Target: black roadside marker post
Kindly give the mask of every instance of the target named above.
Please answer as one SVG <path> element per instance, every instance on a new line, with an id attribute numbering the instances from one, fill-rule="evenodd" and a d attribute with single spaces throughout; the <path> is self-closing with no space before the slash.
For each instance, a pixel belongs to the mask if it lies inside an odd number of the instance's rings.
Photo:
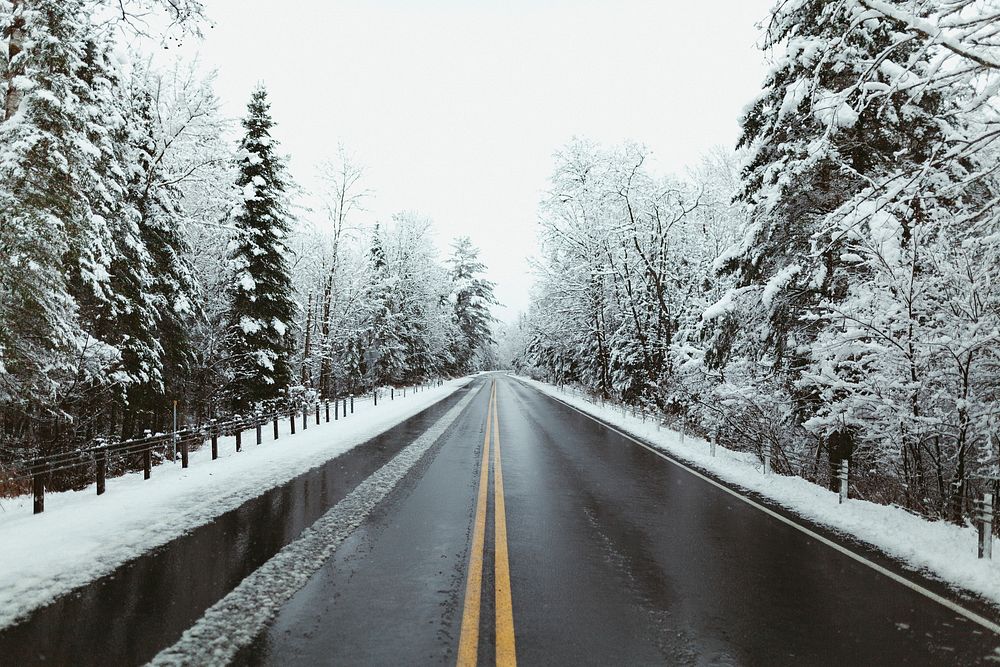
<path id="1" fill-rule="evenodd" d="M 97 495 L 101 495 L 105 493 L 106 481 L 107 453 L 105 448 L 101 447 L 95 451 L 96 475 L 96 489 Z"/>

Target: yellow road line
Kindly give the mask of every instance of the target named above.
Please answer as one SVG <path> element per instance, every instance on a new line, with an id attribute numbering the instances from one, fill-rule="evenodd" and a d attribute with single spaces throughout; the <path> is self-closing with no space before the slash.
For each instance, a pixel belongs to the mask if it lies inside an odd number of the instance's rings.
<path id="1" fill-rule="evenodd" d="M 496 388 L 494 383 L 493 418 L 494 452 L 495 532 L 495 577 L 496 646 L 495 657 L 497 666 L 516 666 L 516 656 L 507 539 L 506 521 L 497 408 L 495 397 Z"/>
<path id="2" fill-rule="evenodd" d="M 486 431 L 484 441 L 477 502 L 462 623 L 460 637 L 457 663 L 460 667 L 473 666 L 477 664 L 481 592 L 482 588 L 483 558 L 488 490 L 489 455 L 492 411 L 494 397 L 491 393 L 487 414 Z"/>

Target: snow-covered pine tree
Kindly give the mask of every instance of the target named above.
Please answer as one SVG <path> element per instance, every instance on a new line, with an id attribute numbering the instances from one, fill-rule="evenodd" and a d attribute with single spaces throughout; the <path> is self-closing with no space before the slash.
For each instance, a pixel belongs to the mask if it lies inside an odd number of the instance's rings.
<path id="1" fill-rule="evenodd" d="M 71 376 L 78 387 L 101 381 L 110 365 L 117 362 L 120 352 L 81 330 L 74 292 L 107 304 L 109 295 L 110 231 L 99 206 L 113 198 L 104 169 L 114 157 L 95 144 L 105 130 L 95 121 L 101 115 L 88 74 L 87 49 L 91 28 L 84 3 L 79 0 L 35 0 L 10 4 L 5 15 L 9 57 L 5 65 L 5 115 L 0 127 L 0 202 L 0 292 L 0 398 L 37 415 L 61 411 L 63 382 Z"/>
<path id="2" fill-rule="evenodd" d="M 492 328 L 494 320 L 489 307 L 498 303 L 493 293 L 494 283 L 483 278 L 486 268 L 479 258 L 479 251 L 468 237 L 459 237 L 452 243 L 452 253 L 448 261 L 452 285 L 450 300 L 453 305 L 454 317 L 460 336 L 452 345 L 453 371 L 457 373 L 466 373 L 473 370 L 477 354 L 493 343 Z"/>
<path id="3" fill-rule="evenodd" d="M 396 381 L 405 370 L 405 346 L 401 339 L 399 311 L 399 277 L 393 274 L 379 226 L 375 225 L 370 251 L 370 282 L 367 292 L 368 317 L 364 358 L 365 381 L 371 386 L 380 387 Z"/>
<path id="4" fill-rule="evenodd" d="M 812 361 L 812 342 L 829 323 L 829 304 L 841 299 L 864 268 L 843 259 L 845 236 L 827 235 L 829 218 L 871 184 L 894 170 L 899 162 L 921 161 L 940 134 L 931 112 L 940 104 L 940 93 L 931 90 L 917 97 L 899 90 L 880 106 L 864 103 L 881 78 L 877 65 L 887 52 L 904 61 L 918 49 L 883 22 L 859 20 L 844 4 L 814 0 L 792 0 L 775 8 L 765 46 L 782 48 L 781 57 L 767 77 L 762 94 L 751 104 L 743 119 L 740 145 L 748 151 L 739 198 L 750 207 L 750 223 L 743 239 L 720 257 L 716 267 L 735 276 L 736 287 L 710 314 L 722 318 L 709 360 L 721 368 L 735 351 L 772 369 L 768 377 L 789 394 L 798 420 L 807 419 L 816 409 L 817 393 L 795 383 Z M 859 79 L 874 70 L 877 75 L 871 87 L 858 86 Z"/>
<path id="5" fill-rule="evenodd" d="M 859 462 L 901 482 L 902 495 L 886 498 L 961 522 L 973 467 L 995 458 L 993 440 L 997 422 L 995 366 L 997 351 L 996 264 L 985 258 L 996 254 L 998 225 L 995 141 L 985 129 L 997 118 L 979 102 L 990 80 L 969 76 L 969 63 L 956 60 L 936 38 L 912 39 L 909 22 L 892 18 L 894 4 L 878 3 L 888 14 L 847 3 L 842 10 L 853 26 L 842 40 L 831 40 L 817 57 L 823 62 L 855 62 L 845 70 L 848 101 L 878 147 L 887 148 L 874 129 L 895 135 L 891 157 L 865 173 L 866 179 L 813 233 L 813 246 L 834 250 L 841 266 L 839 288 L 823 294 L 812 317 L 821 329 L 798 386 L 817 395 L 819 407 L 807 426 L 818 434 L 848 430 L 855 437 Z M 851 51 L 853 33 L 887 34 L 876 52 L 857 54 Z M 974 16 L 964 16 L 972 30 Z"/>
<path id="6" fill-rule="evenodd" d="M 90 177 L 81 182 L 82 192 L 89 202 L 92 222 L 88 239 L 80 255 L 104 268 L 107 277 L 98 281 L 88 277 L 87 263 L 67 266 L 73 293 L 80 307 L 81 325 L 87 334 L 117 351 L 118 357 L 102 376 L 78 387 L 88 390 L 88 395 L 79 399 L 76 409 L 78 426 L 84 419 L 101 419 L 115 405 L 122 415 L 126 433 L 131 434 L 133 410 L 128 404 L 127 394 L 137 386 L 162 387 L 162 348 L 156 332 L 157 316 L 152 294 L 154 267 L 140 229 L 141 218 L 133 192 L 133 182 L 142 175 L 128 114 L 121 102 L 126 95 L 119 74 L 109 58 L 110 45 L 92 29 L 85 42 L 83 66 L 78 73 L 79 87 L 77 98 L 80 103 L 76 116 L 84 125 L 85 137 L 94 149 L 92 164 L 84 173 Z"/>
<path id="7" fill-rule="evenodd" d="M 286 209 L 287 178 L 283 161 L 276 151 L 276 143 L 270 134 L 274 125 L 265 88 L 261 85 L 253 92 L 243 124 L 245 134 L 240 143 L 238 186 L 243 192 L 242 201 L 234 212 L 231 221 L 236 228 L 231 251 L 233 282 L 229 289 L 230 360 L 233 377 L 230 386 L 231 402 L 236 409 L 244 409 L 255 402 L 276 397 L 292 378 L 289 355 L 294 347 L 290 329 L 295 310 L 286 242 L 290 229 L 289 215 Z"/>

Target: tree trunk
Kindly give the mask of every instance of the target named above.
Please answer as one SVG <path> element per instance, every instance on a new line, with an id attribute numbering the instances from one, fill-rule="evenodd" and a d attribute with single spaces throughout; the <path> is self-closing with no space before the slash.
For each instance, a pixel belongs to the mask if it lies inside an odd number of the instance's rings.
<path id="1" fill-rule="evenodd" d="M 302 384 L 308 386 L 309 382 L 309 369 L 311 349 L 311 335 L 313 307 L 313 296 L 311 291 L 308 296 L 306 314 L 306 318 L 304 336 L 304 344 L 301 374 L 301 380 Z"/>
<path id="2" fill-rule="evenodd" d="M 332 351 L 330 343 L 330 324 L 333 278 L 332 270 L 330 275 L 325 282 L 323 298 L 320 340 L 320 352 L 321 356 L 319 386 L 324 396 L 329 396 L 332 385 L 331 379 L 332 369 Z"/>
<path id="3" fill-rule="evenodd" d="M 16 57 L 23 49 L 25 20 L 18 15 L 7 30 L 5 35 L 8 41 L 8 69 L 6 75 L 5 107 L 4 120 L 8 122 L 18 109 L 24 93 L 14 85 L 14 79 L 22 73 L 22 68 L 14 62 Z M 22 6 L 23 0 L 11 0 L 11 13 L 17 15 Z"/>

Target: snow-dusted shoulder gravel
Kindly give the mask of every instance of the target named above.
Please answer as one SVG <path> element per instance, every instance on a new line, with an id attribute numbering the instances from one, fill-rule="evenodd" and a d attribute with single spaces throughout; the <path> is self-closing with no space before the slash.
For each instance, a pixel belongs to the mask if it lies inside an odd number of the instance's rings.
<path id="1" fill-rule="evenodd" d="M 711 457 L 709 442 L 689 435 L 682 440 L 679 433 L 622 413 L 620 408 L 595 405 L 579 395 L 564 392 L 552 385 L 520 377 L 521 381 L 633 435 L 681 461 L 687 462 L 735 486 L 754 492 L 809 520 L 864 542 L 934 578 L 970 591 L 1000 606 L 1000 558 L 981 560 L 977 557 L 977 530 L 972 526 L 958 526 L 942 521 L 930 521 L 899 508 L 853 499 L 841 506 L 837 494 L 801 478 L 777 475 L 763 476 L 756 458 L 749 454 L 731 451 L 719 446 L 716 457 Z M 993 552 L 1000 555 L 1000 539 L 995 538 Z"/>
<path id="2" fill-rule="evenodd" d="M 0 502 L 0 628 L 11 625 L 34 609 L 113 570 L 132 559 L 170 541 L 257 496 L 345 452 L 440 401 L 471 380 L 464 378 L 374 406 L 370 401 L 357 403 L 354 415 L 289 435 L 287 419 L 281 423 L 280 440 L 272 441 L 267 432 L 262 446 L 253 445 L 253 437 L 244 437 L 243 453 L 235 454 L 235 438 L 219 438 L 220 459 L 213 461 L 207 447 L 191 453 L 189 469 L 182 469 L 179 463 L 154 467 L 150 481 L 143 480 L 141 472 L 107 480 L 107 493 L 97 497 L 94 485 L 82 491 L 46 494 L 46 512 L 33 516 L 30 495 Z"/>

